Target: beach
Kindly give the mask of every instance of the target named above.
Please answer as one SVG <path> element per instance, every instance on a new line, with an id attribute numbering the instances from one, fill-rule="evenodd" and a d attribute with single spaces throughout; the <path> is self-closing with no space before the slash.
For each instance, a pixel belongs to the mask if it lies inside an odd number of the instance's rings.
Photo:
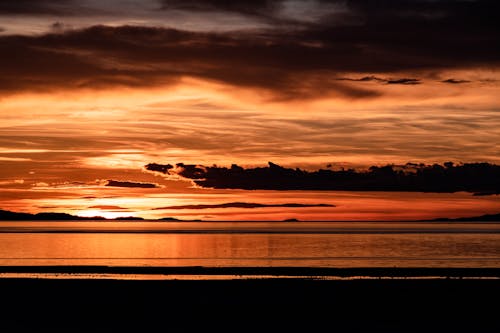
<path id="1" fill-rule="evenodd" d="M 463 277 L 455 276 L 457 272 L 450 272 L 449 277 L 436 278 L 447 271 L 434 271 L 426 269 L 425 274 L 435 274 L 435 277 L 386 276 L 392 272 L 374 270 L 371 277 L 344 279 L 327 279 L 327 276 L 313 278 L 278 275 L 266 278 L 258 277 L 194 280 L 185 279 L 162 280 L 123 280 L 112 278 L 82 279 L 60 276 L 56 278 L 0 278 L 3 308 L 2 317 L 3 325 L 20 331 L 35 326 L 40 330 L 109 332 L 114 331 L 149 331 L 156 330 L 181 332 L 198 330 L 211 331 L 229 330 L 234 331 L 267 331 L 274 327 L 280 331 L 399 332 L 498 332 L 500 325 L 497 302 L 500 297 L 500 284 L 498 270 L 482 270 L 486 277 L 474 277 L 478 272 L 462 270 Z M 203 269 L 192 268 L 188 275 L 203 275 Z M 374 276 L 381 273 L 385 276 Z"/>

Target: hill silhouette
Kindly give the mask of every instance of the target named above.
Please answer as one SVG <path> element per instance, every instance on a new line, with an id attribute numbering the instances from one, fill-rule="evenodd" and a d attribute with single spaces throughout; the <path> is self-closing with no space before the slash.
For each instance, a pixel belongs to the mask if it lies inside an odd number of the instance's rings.
<path id="1" fill-rule="evenodd" d="M 0 221 L 88 221 L 92 220 L 113 221 L 142 221 L 146 219 L 139 217 L 131 216 L 112 218 L 106 218 L 99 216 L 89 217 L 85 217 L 77 216 L 65 213 L 45 212 L 35 214 L 15 212 L 4 210 L 0 210 Z M 177 221 L 181 222 L 192 221 L 202 221 L 200 220 L 181 220 L 176 218 L 170 217 L 159 218 L 158 221 Z"/>
<path id="2" fill-rule="evenodd" d="M 0 220 L 12 220 L 16 221 L 35 220 L 42 220 L 40 221 L 47 220 L 105 220 L 105 218 L 98 216 L 89 218 L 85 217 L 75 216 L 70 214 L 64 213 L 44 212 L 35 214 L 14 212 L 5 210 L 0 210 Z"/>
<path id="3" fill-rule="evenodd" d="M 487 214 L 480 216 L 470 217 L 450 218 L 440 218 L 434 219 L 431 221 L 440 221 L 461 222 L 477 221 L 486 222 L 500 222 L 500 213 L 496 214 Z"/>

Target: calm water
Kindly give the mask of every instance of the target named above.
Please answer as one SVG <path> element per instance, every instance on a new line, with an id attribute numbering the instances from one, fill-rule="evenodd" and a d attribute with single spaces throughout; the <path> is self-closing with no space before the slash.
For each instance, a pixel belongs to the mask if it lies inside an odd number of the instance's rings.
<path id="1" fill-rule="evenodd" d="M 166 222 L 0 222 L 0 266 L 73 265 L 148 266 L 204 266 L 208 267 L 251 266 L 359 267 L 500 267 L 500 223 L 421 223 L 399 222 L 319 222 L 239 222 L 235 223 L 217 222 L 178 223 Z"/>

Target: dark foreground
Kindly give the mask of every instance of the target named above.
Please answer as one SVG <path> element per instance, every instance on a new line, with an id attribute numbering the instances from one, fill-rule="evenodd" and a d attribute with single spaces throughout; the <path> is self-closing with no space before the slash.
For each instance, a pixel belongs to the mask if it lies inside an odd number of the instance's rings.
<path id="1" fill-rule="evenodd" d="M 2 332 L 39 331 L 68 331 L 109 332 L 122 331 L 147 332 L 155 330 L 170 332 L 197 331 L 205 332 L 230 331 L 234 332 L 247 331 L 262 332 L 274 330 L 278 332 L 295 331 L 314 332 L 318 331 L 363 332 L 500 332 L 500 280 L 458 279 L 431 280 L 379 279 L 330 281 L 322 280 L 286 279 L 213 280 L 197 281 L 178 280 L 156 281 L 100 280 L 0 279 Z"/>

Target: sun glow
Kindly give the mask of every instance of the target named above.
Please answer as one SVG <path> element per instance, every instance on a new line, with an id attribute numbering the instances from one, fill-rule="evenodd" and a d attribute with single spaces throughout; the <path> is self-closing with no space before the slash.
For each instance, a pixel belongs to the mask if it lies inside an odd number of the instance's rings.
<path id="1" fill-rule="evenodd" d="M 89 218 L 94 217 L 103 217 L 107 219 L 113 219 L 132 216 L 133 215 L 129 212 L 124 212 L 108 211 L 96 209 L 90 209 L 86 210 L 80 210 L 76 215 L 80 217 L 85 217 Z"/>

